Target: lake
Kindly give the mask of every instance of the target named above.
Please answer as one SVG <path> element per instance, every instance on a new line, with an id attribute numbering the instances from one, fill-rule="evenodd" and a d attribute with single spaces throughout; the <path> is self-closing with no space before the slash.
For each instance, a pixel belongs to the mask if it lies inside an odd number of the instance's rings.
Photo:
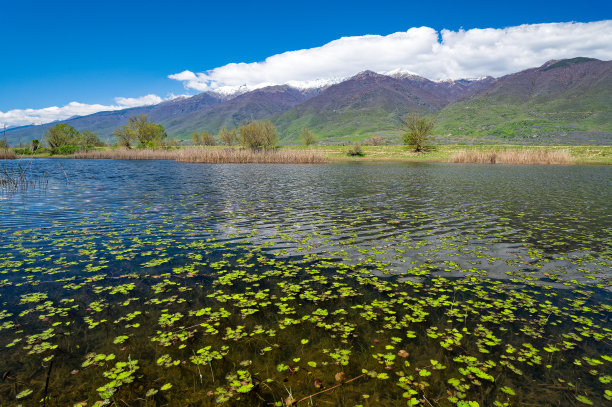
<path id="1" fill-rule="evenodd" d="M 612 168 L 604 166 L 521 166 L 418 163 L 341 163 L 326 165 L 218 165 L 152 161 L 39 159 L 0 162 L 0 168 L 22 168 L 34 175 L 44 174 L 45 185 L 14 191 L 0 190 L 0 405 L 113 406 L 291 405 L 380 406 L 413 405 L 438 406 L 566 406 L 603 405 L 612 400 L 612 270 Z"/>

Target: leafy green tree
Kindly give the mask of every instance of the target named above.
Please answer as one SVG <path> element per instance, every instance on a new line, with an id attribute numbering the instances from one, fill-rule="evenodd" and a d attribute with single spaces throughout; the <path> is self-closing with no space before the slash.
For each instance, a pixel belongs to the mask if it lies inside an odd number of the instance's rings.
<path id="1" fill-rule="evenodd" d="M 192 141 L 194 145 L 199 145 L 214 146 L 217 144 L 212 134 L 207 131 L 203 131 L 202 133 L 194 132 L 192 135 Z"/>
<path id="2" fill-rule="evenodd" d="M 83 146 L 96 146 L 94 147 L 104 146 L 105 144 L 101 141 L 96 133 L 88 129 L 83 131 L 80 134 L 80 142 L 79 144 Z"/>
<path id="3" fill-rule="evenodd" d="M 259 149 L 265 149 L 274 147 L 278 140 L 278 136 L 275 126 L 269 121 L 252 121 L 249 123 L 239 127 L 239 141 L 244 147 L 256 150 Z"/>
<path id="4" fill-rule="evenodd" d="M 64 123 L 60 123 L 49 129 L 44 133 L 44 138 L 51 149 L 52 153 L 57 153 L 62 146 L 76 146 L 80 144 L 80 133 L 75 128 L 68 124 Z"/>
<path id="5" fill-rule="evenodd" d="M 207 131 L 203 131 L 200 136 L 202 144 L 208 146 L 214 146 L 217 144 L 212 134 Z"/>
<path id="6" fill-rule="evenodd" d="M 202 145 L 202 141 L 200 135 L 201 134 L 197 132 L 193 132 L 191 137 L 193 145 Z"/>
<path id="7" fill-rule="evenodd" d="M 116 129 L 113 134 L 117 140 L 117 145 L 124 148 L 131 149 L 134 145 L 138 139 L 137 130 L 132 128 L 128 126 L 123 126 Z"/>
<path id="8" fill-rule="evenodd" d="M 34 139 L 32 140 L 31 140 L 29 149 L 30 149 L 31 152 L 35 152 L 40 146 L 40 142 L 38 139 Z"/>
<path id="9" fill-rule="evenodd" d="M 316 144 L 317 140 L 315 135 L 310 129 L 306 128 L 304 128 L 301 133 L 300 136 L 304 145 L 309 146 Z"/>
<path id="10" fill-rule="evenodd" d="M 431 133 L 435 123 L 431 120 L 424 117 L 421 117 L 415 114 L 411 114 L 403 119 L 401 129 L 403 133 L 402 137 L 405 144 L 413 146 L 415 152 L 419 152 L 424 151 L 427 138 Z"/>
<path id="11" fill-rule="evenodd" d="M 220 141 L 224 144 L 228 146 L 231 146 L 236 143 L 237 139 L 236 134 L 236 129 L 234 129 L 228 130 L 227 128 L 223 127 L 222 127 L 219 132 L 218 137 Z"/>
<path id="12" fill-rule="evenodd" d="M 0 149 L 4 150 L 8 150 L 9 148 L 9 143 L 4 139 L 0 139 Z"/>
<path id="13" fill-rule="evenodd" d="M 155 123 L 144 114 L 139 115 L 133 116 L 128 119 L 128 124 L 115 130 L 114 134 L 117 139 L 117 144 L 127 148 L 131 148 L 137 140 L 141 147 L 154 147 L 163 145 L 167 135 L 163 126 Z"/>

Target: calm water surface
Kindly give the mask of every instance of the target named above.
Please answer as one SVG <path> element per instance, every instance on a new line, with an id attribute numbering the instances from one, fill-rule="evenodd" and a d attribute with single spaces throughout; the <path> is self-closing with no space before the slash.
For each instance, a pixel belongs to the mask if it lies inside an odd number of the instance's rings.
<path id="1" fill-rule="evenodd" d="M 482 405 L 602 405 L 612 398 L 612 326 L 610 322 L 612 170 L 608 167 L 353 163 L 314 166 L 184 164 L 168 161 L 41 160 L 4 162 L 4 167 L 25 166 L 34 174 L 47 173 L 48 187 L 0 194 L 0 405 L 96 405 L 286 405 L 344 381 L 356 379 L 311 399 L 314 405 L 465 405 L 471 401 Z"/>

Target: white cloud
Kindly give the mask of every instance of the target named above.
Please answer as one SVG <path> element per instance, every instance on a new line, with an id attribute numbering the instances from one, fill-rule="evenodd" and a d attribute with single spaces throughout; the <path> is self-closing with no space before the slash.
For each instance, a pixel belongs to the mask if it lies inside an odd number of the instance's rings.
<path id="1" fill-rule="evenodd" d="M 116 97 L 115 102 L 124 108 L 134 107 L 141 106 L 154 105 L 162 102 L 164 100 L 159 96 L 152 94 L 136 98 L 132 98 Z"/>
<path id="2" fill-rule="evenodd" d="M 540 65 L 549 60 L 584 56 L 607 60 L 612 59 L 612 20 L 586 23 L 557 23 L 526 25 L 497 29 L 443 30 L 438 32 L 429 27 L 411 28 L 405 32 L 398 32 L 386 36 L 370 35 L 341 38 L 319 47 L 286 52 L 268 57 L 263 62 L 245 63 L 232 63 L 200 73 L 195 73 L 187 70 L 168 77 L 183 82 L 185 88 L 206 91 L 212 90 L 230 92 L 241 87 L 251 89 L 277 84 L 289 84 L 306 87 L 315 83 L 334 82 L 365 70 L 371 70 L 381 73 L 399 70 L 413 72 L 433 80 L 467 78 L 487 76 L 499 76 Z"/>
<path id="3" fill-rule="evenodd" d="M 87 115 L 102 111 L 120 110 L 127 108 L 157 104 L 165 100 L 155 94 L 150 94 L 136 98 L 129 98 L 119 97 L 115 98 L 116 105 L 86 104 L 75 102 L 71 102 L 66 105 L 61 107 L 55 106 L 38 109 L 15 109 L 4 112 L 0 111 L 0 123 L 5 124 L 9 127 L 13 127 L 33 124 L 37 125 L 70 118 L 70 117 Z M 172 95 L 167 99 L 172 99 L 176 97 Z"/>

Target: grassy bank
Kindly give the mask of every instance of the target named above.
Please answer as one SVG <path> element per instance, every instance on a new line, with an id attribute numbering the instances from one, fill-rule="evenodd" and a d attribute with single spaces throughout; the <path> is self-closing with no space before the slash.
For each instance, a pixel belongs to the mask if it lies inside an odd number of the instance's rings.
<path id="1" fill-rule="evenodd" d="M 509 163 L 521 164 L 540 163 L 612 165 L 612 146 L 531 146 L 509 145 L 440 145 L 434 146 L 422 153 L 414 153 L 409 147 L 401 145 L 385 145 L 383 146 L 363 146 L 364 157 L 349 157 L 347 153 L 351 146 L 320 146 L 317 150 L 326 154 L 331 161 L 395 161 L 418 162 L 455 162 L 460 154 L 471 159 L 462 162 L 484 162 L 478 157 L 482 155 L 488 158 L 493 153 L 503 158 L 496 163 L 502 163 L 507 158 Z M 556 157 L 556 161 L 541 159 L 544 157 Z M 289 148 L 301 148 L 298 146 Z"/>
<path id="2" fill-rule="evenodd" d="M 267 153 L 256 153 L 236 148 L 218 147 L 186 147 L 168 150 L 136 149 L 129 150 L 110 148 L 104 148 L 80 153 L 70 156 L 74 158 L 111 159 L 130 159 L 134 160 L 165 159 L 187 162 L 232 163 L 317 163 L 347 161 L 458 162 L 491 162 L 491 158 L 494 153 L 496 163 L 528 164 L 532 163 L 553 164 L 577 164 L 612 165 L 612 146 L 532 146 L 510 145 L 475 145 L 453 144 L 451 145 L 436 145 L 422 153 L 414 153 L 409 147 L 401 145 L 363 146 L 364 156 L 351 157 L 346 154 L 353 146 L 326 146 L 308 147 L 296 145 L 283 147 Z M 30 155 L 27 157 L 50 157 L 46 154 Z"/>

